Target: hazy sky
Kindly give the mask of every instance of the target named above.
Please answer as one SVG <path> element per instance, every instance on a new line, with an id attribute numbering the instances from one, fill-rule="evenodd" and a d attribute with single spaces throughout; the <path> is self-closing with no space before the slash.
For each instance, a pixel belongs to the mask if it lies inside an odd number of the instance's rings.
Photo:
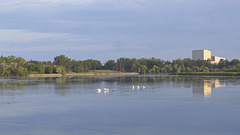
<path id="1" fill-rule="evenodd" d="M 0 54 L 4 56 L 13 55 L 23 57 L 28 60 L 32 59 L 37 60 L 51 60 L 58 55 L 63 54 L 73 59 L 82 60 L 90 58 L 104 61 L 110 59 L 116 59 L 120 57 L 140 58 L 144 57 L 147 58 L 154 57 L 166 60 L 170 60 L 180 58 L 190 58 L 193 49 L 206 49 L 211 50 L 213 55 L 225 57 L 230 60 L 235 58 L 240 59 L 240 0 L 0 0 Z"/>

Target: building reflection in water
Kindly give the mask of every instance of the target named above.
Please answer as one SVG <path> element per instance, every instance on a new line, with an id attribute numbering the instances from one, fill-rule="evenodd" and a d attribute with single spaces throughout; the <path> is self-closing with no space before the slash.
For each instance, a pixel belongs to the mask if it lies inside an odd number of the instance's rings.
<path id="1" fill-rule="evenodd" d="M 193 94 L 194 96 L 198 96 L 211 97 L 212 92 L 212 88 L 216 88 L 225 87 L 226 85 L 226 83 L 225 82 L 221 82 L 217 79 L 215 80 L 197 80 L 193 81 L 193 85 L 192 88 Z"/>

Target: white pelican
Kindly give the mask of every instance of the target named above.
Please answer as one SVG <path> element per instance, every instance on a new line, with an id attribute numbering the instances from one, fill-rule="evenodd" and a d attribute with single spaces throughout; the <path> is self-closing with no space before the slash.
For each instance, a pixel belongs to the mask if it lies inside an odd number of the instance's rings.
<path id="1" fill-rule="evenodd" d="M 135 89 L 134 85 L 133 87 L 132 85 L 132 89 Z"/>
<path id="2" fill-rule="evenodd" d="M 140 89 L 140 86 L 137 86 L 137 89 Z"/>
<path id="3" fill-rule="evenodd" d="M 104 91 L 109 92 L 109 89 L 105 88 L 104 87 Z"/>
<path id="4" fill-rule="evenodd" d="M 105 88 L 104 89 L 104 94 L 105 94 L 109 93 L 109 89 Z"/>
<path id="5" fill-rule="evenodd" d="M 143 86 L 141 87 L 144 89 L 147 87 Z"/>
<path id="6" fill-rule="evenodd" d="M 102 90 L 101 89 L 97 89 L 97 92 L 100 93 L 101 93 Z"/>

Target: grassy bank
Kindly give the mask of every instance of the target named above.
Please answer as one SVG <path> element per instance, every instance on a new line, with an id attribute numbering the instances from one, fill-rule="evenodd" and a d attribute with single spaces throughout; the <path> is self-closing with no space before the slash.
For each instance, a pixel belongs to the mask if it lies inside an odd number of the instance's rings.
<path id="1" fill-rule="evenodd" d="M 138 73 L 132 72 L 122 72 L 110 70 L 91 70 L 88 72 L 84 72 L 80 73 L 70 72 L 65 75 L 67 76 L 71 76 L 86 75 L 138 75 Z"/>
<path id="2" fill-rule="evenodd" d="M 28 77 L 60 77 L 64 75 L 61 74 L 29 74 Z"/>
<path id="3" fill-rule="evenodd" d="M 69 76 L 79 76 L 94 75 L 107 75 L 105 76 L 112 75 L 138 75 L 138 73 L 134 72 L 122 72 L 110 70 L 90 70 L 89 72 L 85 72 L 79 73 L 71 72 L 64 74 L 66 75 L 58 74 L 45 74 L 31 73 L 27 76 L 30 77 L 54 77 Z"/>
<path id="4" fill-rule="evenodd" d="M 240 72 L 182 72 L 180 73 L 173 73 L 173 75 L 194 75 L 209 76 L 240 76 Z"/>

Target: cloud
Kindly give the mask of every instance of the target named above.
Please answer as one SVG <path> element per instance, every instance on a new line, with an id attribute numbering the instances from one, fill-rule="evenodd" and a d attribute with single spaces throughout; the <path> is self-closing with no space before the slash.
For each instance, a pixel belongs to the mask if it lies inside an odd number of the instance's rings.
<path id="1" fill-rule="evenodd" d="M 103 37 L 97 37 L 87 35 L 83 35 L 75 34 L 76 35 L 65 33 L 52 33 L 34 32 L 25 30 L 5 29 L 0 29 L 0 42 L 1 52 L 41 52 L 68 51 L 93 51 L 97 48 L 98 51 L 102 51 L 112 49 L 116 46 L 111 43 L 110 43 L 109 39 L 107 39 Z"/>
<path id="2" fill-rule="evenodd" d="M 114 40 L 114 36 L 106 37 L 103 35 L 82 35 L 78 34 L 58 33 L 51 33 L 35 32 L 24 30 L 4 29 L 0 29 L 0 42 L 1 52 L 9 52 L 7 53 L 16 52 L 55 52 L 60 51 L 65 52 L 63 51 L 76 52 L 76 51 L 83 52 L 108 52 L 115 51 L 122 52 L 119 50 L 124 50 L 128 49 L 129 50 L 143 49 L 146 47 L 140 46 L 133 46 L 135 45 L 128 46 L 127 44 L 123 44 L 122 40 L 125 38 L 115 38 Z M 131 43 L 130 41 L 129 44 Z"/>
<path id="3" fill-rule="evenodd" d="M 92 3 L 93 0 L 14 0 L 8 1 L 10 0 L 3 0 L 5 1 L 1 1 L 0 6 L 0 12 L 4 13 L 9 12 L 32 10 L 40 10 L 40 8 L 43 12 L 48 9 L 49 10 L 51 10 L 56 9 L 52 7 L 59 7 L 60 5 L 64 5 L 69 4 L 74 5 L 78 4 L 77 5 L 89 4 Z M 45 8 L 44 9 L 44 10 L 41 9 Z"/>
<path id="4" fill-rule="evenodd" d="M 131 7 L 131 8 L 143 6 L 146 1 L 147 0 L 4 0 L 0 2 L 0 13 L 4 13 L 20 11 L 34 11 L 49 12 L 53 11 L 56 12 L 59 10 L 68 9 L 66 10 L 73 8 L 84 10 L 96 10 L 100 8 L 105 10 L 106 9 L 116 9 L 124 7 Z"/>
<path id="5" fill-rule="evenodd" d="M 102 51 L 110 49 L 112 49 L 112 45 L 108 44 L 103 44 L 105 45 L 101 44 L 102 45 L 97 44 L 93 44 L 85 45 L 87 44 L 83 45 L 85 44 L 80 45 L 72 44 L 56 44 L 54 45 L 50 45 L 52 46 L 46 45 L 35 46 L 29 47 L 21 50 L 19 51 L 30 52 L 46 52 L 63 51 L 92 51 L 96 50 L 98 51 Z M 99 49 L 96 49 L 97 48 Z"/>
<path id="6" fill-rule="evenodd" d="M 125 1 L 121 0 L 33 0 L 10 0 L 12 1 L 7 0 L 3 0 L 2 2 L 1 0 L 0 6 L 14 6 L 18 7 L 25 6 L 43 6 L 60 5 L 64 4 L 71 5 L 79 5 L 98 4 L 122 4 L 131 5 L 140 4 L 146 1 L 147 0 L 129 0 Z M 46 4 L 50 4 L 51 5 L 46 5 Z"/>
<path id="7" fill-rule="evenodd" d="M 66 33 L 47 33 L 33 32 L 24 30 L 4 29 L 0 29 L 0 43 L 17 43 L 30 42 L 38 40 L 43 40 L 52 39 L 59 40 L 63 39 L 70 38 L 70 34 Z"/>
<path id="8" fill-rule="evenodd" d="M 122 56 L 135 57 L 139 56 L 144 57 L 153 56 L 168 59 L 171 57 L 179 57 L 184 56 L 177 51 L 182 48 L 191 50 L 191 48 L 202 47 L 206 47 L 210 49 L 218 48 L 223 50 L 224 46 L 239 49 L 236 45 L 239 41 L 238 31 L 240 30 L 238 13 L 240 1 L 234 0 L 174 0 L 81 0 L 3 0 L 0 4 L 0 17 L 3 18 L 0 23 L 0 44 L 1 50 L 10 51 L 21 51 L 20 55 L 25 55 L 24 51 L 44 52 L 48 52 L 57 50 L 71 54 L 76 51 L 75 55 L 81 55 L 87 57 L 98 56 L 102 54 L 106 57 L 104 51 L 112 52 L 108 57 Z M 90 53 L 96 50 L 103 53 Z M 136 50 L 132 54 L 130 48 Z M 176 50 L 176 52 L 166 51 L 168 50 Z M 230 53 L 237 56 L 237 53 Z"/>
<path id="9" fill-rule="evenodd" d="M 97 0 L 33 0 L 35 1 L 31 0 L 10 0 L 12 1 L 7 0 L 3 0 L 0 5 L 13 5 L 17 6 L 30 5 L 34 5 L 49 4 L 67 4 L 65 3 L 72 4 L 87 4 L 92 3 Z"/>

